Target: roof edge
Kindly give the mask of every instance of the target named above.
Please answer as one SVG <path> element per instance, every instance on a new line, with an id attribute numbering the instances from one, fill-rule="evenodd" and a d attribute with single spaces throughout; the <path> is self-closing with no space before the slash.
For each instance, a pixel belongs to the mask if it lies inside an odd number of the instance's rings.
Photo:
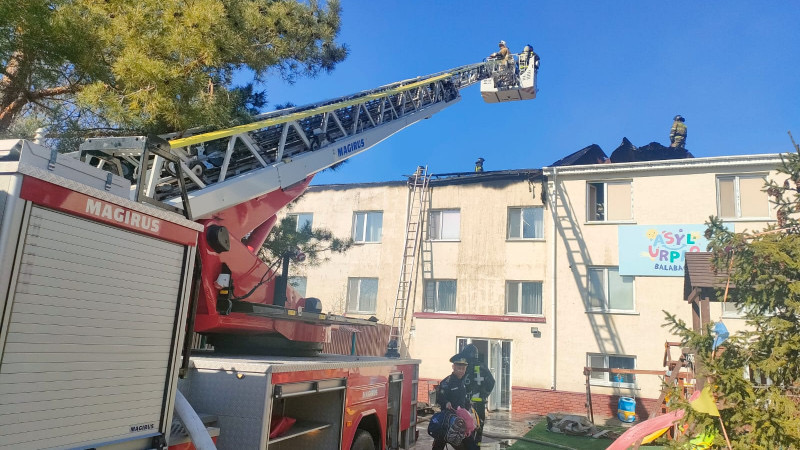
<path id="1" fill-rule="evenodd" d="M 559 175 L 577 175 L 589 173 L 593 174 L 604 173 L 627 172 L 685 168 L 686 169 L 721 167 L 726 167 L 744 164 L 773 165 L 777 167 L 781 162 L 781 153 L 772 153 L 770 154 L 761 154 L 728 156 L 693 158 L 623 163 L 599 164 L 576 166 L 547 166 L 542 169 L 544 174 L 549 176 L 555 173 Z"/>

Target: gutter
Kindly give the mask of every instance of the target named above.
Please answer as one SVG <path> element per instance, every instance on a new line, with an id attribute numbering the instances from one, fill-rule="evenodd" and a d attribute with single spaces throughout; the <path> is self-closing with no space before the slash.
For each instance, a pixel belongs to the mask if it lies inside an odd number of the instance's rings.
<path id="1" fill-rule="evenodd" d="M 553 190 L 551 203 L 552 207 L 551 213 L 553 218 L 552 223 L 551 256 L 551 268 L 552 272 L 550 289 L 551 293 L 551 299 L 550 312 L 552 319 L 551 346 L 551 389 L 556 391 L 556 372 L 557 350 L 556 342 L 557 340 L 557 313 L 556 309 L 557 287 L 557 251 L 558 229 L 559 224 L 558 217 L 558 192 L 557 167 L 552 167 Z"/>
<path id="2" fill-rule="evenodd" d="M 554 175 L 557 167 L 562 176 L 566 175 L 597 174 L 601 173 L 638 172 L 660 170 L 719 168 L 747 165 L 767 165 L 776 167 L 782 163 L 781 154 L 762 154 L 757 155 L 729 156 L 685 159 L 622 163 L 598 164 L 565 167 L 559 166 L 543 167 L 544 175 Z"/>

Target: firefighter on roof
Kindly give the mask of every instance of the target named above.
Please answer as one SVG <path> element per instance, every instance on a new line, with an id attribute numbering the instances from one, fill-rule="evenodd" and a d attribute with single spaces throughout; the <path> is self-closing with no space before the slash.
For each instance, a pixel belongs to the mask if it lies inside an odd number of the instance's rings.
<path id="1" fill-rule="evenodd" d="M 685 119 L 680 115 L 676 115 L 671 129 L 670 136 L 671 147 L 676 148 L 685 148 L 687 132 L 687 128 L 684 123 Z"/>

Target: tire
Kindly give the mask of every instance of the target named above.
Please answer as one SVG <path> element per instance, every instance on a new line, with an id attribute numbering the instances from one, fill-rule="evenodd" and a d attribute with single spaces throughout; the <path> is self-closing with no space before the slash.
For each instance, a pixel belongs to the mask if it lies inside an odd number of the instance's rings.
<path id="1" fill-rule="evenodd" d="M 356 433 L 353 442 L 351 446 L 351 450 L 374 450 L 376 449 L 374 441 L 370 433 L 363 429 L 359 429 Z"/>

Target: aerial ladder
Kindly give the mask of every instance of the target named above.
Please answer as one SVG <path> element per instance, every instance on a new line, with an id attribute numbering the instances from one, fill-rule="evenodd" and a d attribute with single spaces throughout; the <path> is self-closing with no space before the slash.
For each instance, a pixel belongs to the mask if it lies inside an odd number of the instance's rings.
<path id="1" fill-rule="evenodd" d="M 301 297 L 277 275 L 279 269 L 258 259 L 258 251 L 277 220 L 278 211 L 305 191 L 315 174 L 369 149 L 395 133 L 456 103 L 461 99 L 460 90 L 480 82 L 484 101 L 493 102 L 536 98 L 535 69 L 532 64 L 521 75 L 509 77 L 508 66 L 501 67 L 498 61 L 485 61 L 394 83 L 342 97 L 258 115 L 251 123 L 209 132 L 197 130 L 155 138 L 88 138 L 80 147 L 80 159 L 129 179 L 132 183 L 131 200 L 153 204 L 179 212 L 202 225 L 205 230 L 199 244 L 194 330 L 210 337 L 212 343 L 219 348 L 240 347 L 251 339 L 254 346 L 294 346 L 318 351 L 325 341 L 328 325 L 354 323 L 358 320 L 323 313 L 319 299 Z"/>

